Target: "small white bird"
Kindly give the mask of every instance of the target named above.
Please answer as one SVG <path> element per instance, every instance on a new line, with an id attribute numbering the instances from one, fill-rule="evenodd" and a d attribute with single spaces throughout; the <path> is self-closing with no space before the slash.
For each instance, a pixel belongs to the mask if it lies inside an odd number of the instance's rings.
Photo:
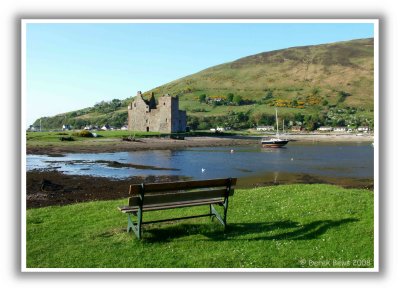
<path id="1" fill-rule="evenodd" d="M 202 168 L 201 170 L 203 174 L 204 173 L 206 169 Z"/>
<path id="2" fill-rule="evenodd" d="M 232 149 L 231 148 L 230 153 L 234 153 L 234 150 Z"/>
<path id="3" fill-rule="evenodd" d="M 291 161 L 293 161 L 293 158 L 291 158 Z"/>

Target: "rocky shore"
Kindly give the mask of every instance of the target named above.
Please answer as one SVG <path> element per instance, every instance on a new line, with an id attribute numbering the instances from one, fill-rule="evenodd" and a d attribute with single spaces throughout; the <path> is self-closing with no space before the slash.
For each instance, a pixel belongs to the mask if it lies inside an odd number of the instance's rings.
<path id="1" fill-rule="evenodd" d="M 181 180 L 184 178 L 177 176 L 148 176 L 144 177 L 138 176 L 132 177 L 125 179 L 112 179 L 101 177 L 97 177 L 78 175 L 67 175 L 57 171 L 35 171 L 26 172 L 26 198 L 27 208 L 33 208 L 58 205 L 58 206 L 81 202 L 118 199 L 120 198 L 129 197 L 129 184 L 145 183 L 164 182 Z"/>
<path id="2" fill-rule="evenodd" d="M 123 179 L 114 179 L 81 175 L 69 175 L 56 171 L 39 171 L 35 170 L 26 172 L 26 204 L 27 208 L 33 208 L 49 206 L 58 206 L 82 202 L 119 199 L 129 197 L 129 185 L 140 183 L 170 182 L 188 179 L 187 177 L 169 175 L 161 176 L 136 176 Z M 356 188 L 373 190 L 374 186 L 373 181 L 369 179 L 339 179 L 313 176 L 301 174 L 294 174 L 282 173 L 276 182 L 272 174 L 256 177 L 239 178 L 237 188 L 249 188 L 278 185 L 283 184 L 330 184 L 339 185 L 345 188 Z"/>

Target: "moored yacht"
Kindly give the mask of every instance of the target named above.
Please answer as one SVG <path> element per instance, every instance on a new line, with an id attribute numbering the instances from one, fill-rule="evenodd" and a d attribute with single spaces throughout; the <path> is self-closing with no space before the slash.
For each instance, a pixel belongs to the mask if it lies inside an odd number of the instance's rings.
<path id="1" fill-rule="evenodd" d="M 289 141 L 288 139 L 282 139 L 278 137 L 276 138 L 263 138 L 261 141 L 262 146 L 265 147 L 274 147 L 276 148 L 285 146 Z"/>
<path id="2" fill-rule="evenodd" d="M 277 148 L 285 146 L 289 141 L 288 139 L 283 139 L 279 137 L 278 120 L 277 109 L 275 109 L 276 111 L 276 126 L 277 124 L 276 131 L 276 137 L 272 138 L 270 138 L 266 137 L 261 139 L 261 145 L 264 147 L 268 147 Z"/>

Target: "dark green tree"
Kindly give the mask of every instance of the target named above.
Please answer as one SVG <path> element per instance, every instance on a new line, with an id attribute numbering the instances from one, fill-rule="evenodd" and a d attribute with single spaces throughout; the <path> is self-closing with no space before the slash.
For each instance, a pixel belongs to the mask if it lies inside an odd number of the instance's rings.
<path id="1" fill-rule="evenodd" d="M 187 122 L 187 126 L 188 126 L 193 130 L 197 130 L 199 127 L 199 118 L 196 116 L 188 116 Z"/>
<path id="2" fill-rule="evenodd" d="M 206 101 L 206 94 L 201 94 L 199 97 L 199 102 L 201 103 L 205 103 Z"/>
<path id="3" fill-rule="evenodd" d="M 344 91 L 339 91 L 338 94 L 338 103 L 343 103 L 349 95 L 350 97 L 351 95 L 351 94 Z"/>
<path id="4" fill-rule="evenodd" d="M 261 99 L 266 100 L 272 99 L 274 98 L 273 93 L 271 89 L 268 89 L 265 96 Z"/>
<path id="5" fill-rule="evenodd" d="M 243 99 L 242 96 L 238 95 L 235 95 L 233 98 L 233 102 L 237 105 L 241 105 L 243 103 Z"/>
<path id="6" fill-rule="evenodd" d="M 233 102 L 234 94 L 232 93 L 228 93 L 227 96 L 227 102 Z"/>
<path id="7" fill-rule="evenodd" d="M 301 122 L 302 124 L 305 120 L 305 116 L 304 115 L 300 113 L 296 113 L 294 116 L 294 120 L 297 122 Z"/>

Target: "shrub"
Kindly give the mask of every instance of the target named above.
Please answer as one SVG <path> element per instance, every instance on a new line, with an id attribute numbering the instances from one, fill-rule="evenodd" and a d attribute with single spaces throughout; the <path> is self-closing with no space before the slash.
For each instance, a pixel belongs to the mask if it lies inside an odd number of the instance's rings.
<path id="1" fill-rule="evenodd" d="M 59 138 L 61 142 L 62 141 L 74 141 L 74 138 L 71 136 L 65 137 L 63 136 Z"/>
<path id="2" fill-rule="evenodd" d="M 238 95 L 235 95 L 233 99 L 233 102 L 238 105 L 241 105 L 243 101 L 243 100 L 242 96 Z"/>
<path id="3" fill-rule="evenodd" d="M 206 101 L 206 95 L 205 94 L 201 94 L 199 97 L 199 102 L 201 103 L 205 103 Z"/>
<path id="4" fill-rule="evenodd" d="M 340 103 L 344 102 L 347 97 L 350 96 L 351 96 L 351 94 L 344 91 L 339 91 L 338 94 L 339 100 L 338 98 L 338 103 Z"/>
<path id="5" fill-rule="evenodd" d="M 211 128 L 211 127 L 210 123 L 206 121 L 203 121 L 199 123 L 198 128 L 198 129 L 203 130 L 205 130 Z"/>
<path id="6" fill-rule="evenodd" d="M 272 99 L 274 98 L 272 90 L 268 89 L 265 96 L 261 99 L 266 100 Z"/>
<path id="7" fill-rule="evenodd" d="M 187 110 L 187 111 L 196 112 L 206 112 L 208 111 L 204 108 L 195 108 L 191 109 Z"/>
<path id="8" fill-rule="evenodd" d="M 86 130 L 83 130 L 77 133 L 74 133 L 74 135 L 81 137 L 93 137 L 93 135 L 90 131 Z"/>
<path id="9" fill-rule="evenodd" d="M 228 93 L 227 96 L 227 101 L 229 102 L 233 102 L 234 94 L 232 93 Z"/>

